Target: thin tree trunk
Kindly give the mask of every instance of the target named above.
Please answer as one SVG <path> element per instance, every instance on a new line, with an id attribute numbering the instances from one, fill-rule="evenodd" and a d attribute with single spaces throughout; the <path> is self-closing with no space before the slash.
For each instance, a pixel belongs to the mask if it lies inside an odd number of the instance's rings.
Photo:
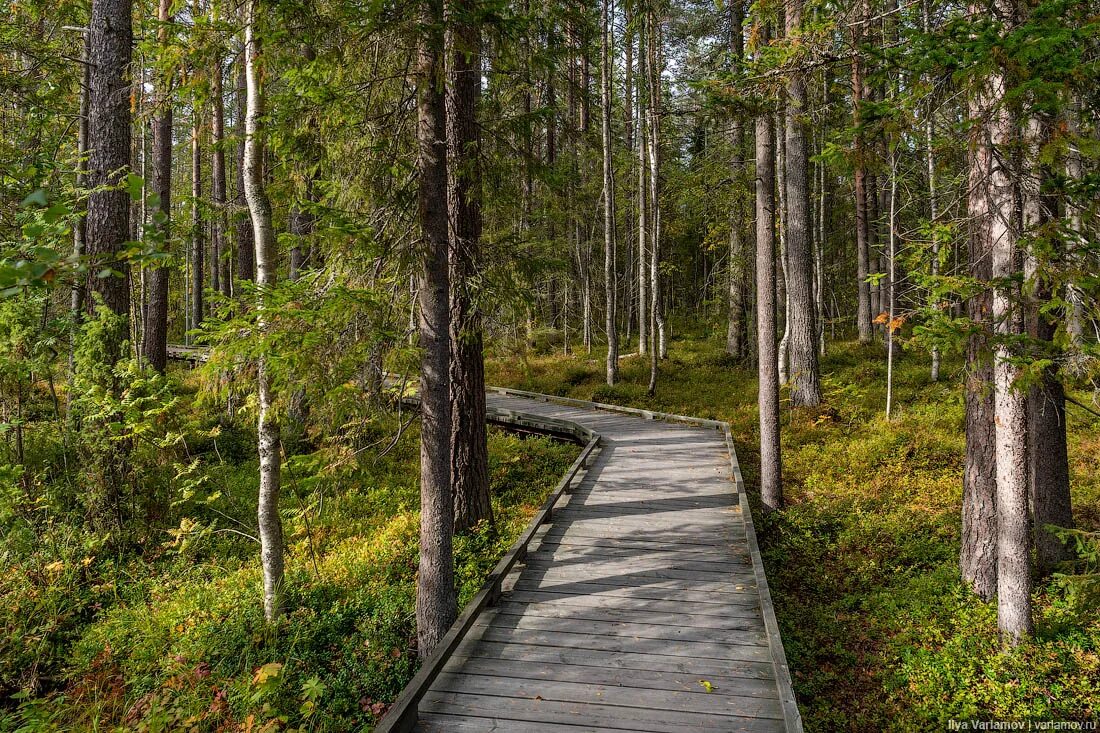
<path id="1" fill-rule="evenodd" d="M 476 117 L 481 94 L 481 32 L 474 14 L 476 10 L 474 0 L 449 0 L 447 31 L 447 90 L 446 94 L 448 199 L 450 215 L 450 290 L 452 463 L 451 480 L 454 499 L 454 529 L 461 531 L 493 517 L 489 490 L 482 324 L 473 288 L 480 266 L 480 240 L 482 231 L 480 149 L 480 139 Z"/>
<path id="2" fill-rule="evenodd" d="M 793 406 L 815 406 L 821 403 L 821 393 L 813 285 L 813 265 L 808 168 L 808 147 L 804 117 L 807 113 L 807 94 L 803 70 L 796 68 L 788 77 L 785 115 L 786 139 L 786 168 L 784 179 L 787 195 L 787 247 L 790 342 L 789 358 L 792 382 L 790 400 Z M 786 32 L 788 39 L 797 39 L 801 32 L 803 1 L 790 0 L 786 4 Z"/>
<path id="3" fill-rule="evenodd" d="M 726 352 L 737 361 L 743 361 L 748 355 L 747 303 L 749 299 L 748 292 L 748 255 L 745 240 L 740 186 L 745 176 L 744 143 L 743 121 L 738 117 L 732 120 L 730 142 L 732 150 L 731 167 L 733 182 L 733 195 L 730 204 L 730 228 L 728 282 L 728 314 Z M 744 9 L 742 0 L 731 0 L 730 5 L 730 50 L 734 75 L 739 72 L 743 63 L 744 49 L 743 33 Z"/>
<path id="4" fill-rule="evenodd" d="M 198 328 L 202 323 L 204 312 L 204 222 L 201 205 L 202 187 L 201 115 L 197 98 L 194 103 L 192 133 L 192 180 L 191 203 L 192 225 L 191 260 L 191 294 L 192 300 L 191 309 L 192 315 L 191 328 Z"/>
<path id="5" fill-rule="evenodd" d="M 453 508 L 451 489 L 451 400 L 449 386 L 449 252 L 446 106 L 441 81 L 443 67 L 442 0 L 421 0 L 421 24 L 417 64 L 419 217 L 421 228 L 420 323 L 421 367 L 421 510 L 419 571 L 417 577 L 416 616 L 419 655 L 428 658 L 457 616 L 452 540 Z"/>
<path id="6" fill-rule="evenodd" d="M 776 282 L 774 124 L 771 114 L 761 114 L 756 121 L 756 277 L 759 392 L 758 396 L 761 462 L 760 473 L 761 502 L 768 511 L 778 510 L 783 506 L 779 414 L 779 381 L 776 342 Z"/>
<path id="7" fill-rule="evenodd" d="M 604 197 L 604 246 L 605 326 L 607 334 L 608 351 L 606 361 L 606 382 L 611 387 L 617 382 L 618 372 L 617 289 L 615 195 L 612 138 L 612 75 L 611 0 L 604 0 L 602 9 L 601 48 L 601 96 Z"/>
<path id="8" fill-rule="evenodd" d="M 895 330 L 895 300 L 894 296 L 896 241 L 896 207 L 897 185 L 897 169 L 896 152 L 892 145 L 889 152 L 889 163 L 890 167 L 889 178 L 890 183 L 888 205 L 888 255 L 889 277 L 888 287 L 889 291 L 888 303 L 889 309 L 885 332 L 887 343 L 887 373 L 886 416 L 888 422 L 892 416 L 895 346 L 894 334 Z"/>
<path id="9" fill-rule="evenodd" d="M 268 327 L 267 304 L 270 290 L 277 283 L 277 256 L 270 202 L 267 195 L 263 174 L 262 120 L 264 99 L 259 66 L 261 47 L 255 24 L 258 17 L 258 0 L 247 0 L 245 7 L 245 67 L 246 89 L 245 141 L 243 163 L 243 192 L 249 208 L 255 246 L 256 280 L 260 290 L 257 305 L 259 331 L 264 332 Z M 281 475 L 280 429 L 275 410 L 275 394 L 270 375 L 267 354 L 259 356 L 257 380 L 259 408 L 258 427 L 260 474 L 258 518 L 263 576 L 264 618 L 271 623 L 284 613 L 284 542 L 279 506 Z"/>
<path id="10" fill-rule="evenodd" d="M 936 228 L 938 224 L 939 212 L 934 141 L 934 100 L 930 93 L 925 108 L 924 121 L 925 153 L 929 195 L 929 211 L 932 230 L 932 252 L 931 273 L 934 278 L 940 275 L 940 242 Z M 941 355 L 938 347 L 932 346 L 930 380 L 936 383 L 939 379 L 941 366 Z M 922 16 L 923 30 L 926 35 L 931 34 L 931 0 L 922 0 Z"/>
<path id="11" fill-rule="evenodd" d="M 644 15 L 638 19 L 640 24 L 638 30 L 639 51 L 638 56 L 638 115 L 637 148 L 638 160 L 637 164 L 638 256 L 638 290 L 639 354 L 646 355 L 649 351 L 649 344 L 651 309 L 649 299 L 649 220 L 647 184 L 649 123 L 646 105 L 644 101 L 647 76 Z"/>
<path id="12" fill-rule="evenodd" d="M 172 77 L 156 78 L 156 95 L 153 128 L 153 192 L 158 201 L 154 223 L 160 239 L 159 246 L 162 251 L 170 251 L 171 211 L 172 128 L 173 112 L 171 93 Z M 143 331 L 143 355 L 153 369 L 164 374 L 167 367 L 167 338 L 169 295 L 169 269 L 161 264 L 151 270 L 148 277 L 148 293 L 145 325 Z M 168 25 L 172 19 L 170 12 L 171 0 L 158 0 L 158 45 L 162 53 L 166 51 L 168 42 Z"/>
<path id="13" fill-rule="evenodd" d="M 868 344 L 873 340 L 870 285 L 868 279 L 870 272 L 870 233 L 866 165 L 866 153 L 862 128 L 864 91 L 863 62 L 859 47 L 862 42 L 862 28 L 870 14 L 868 0 L 862 0 L 861 4 L 863 20 L 853 25 L 853 45 L 856 49 L 852 62 L 852 91 L 853 125 L 855 129 L 855 154 L 854 185 L 857 253 L 857 327 L 859 343 Z"/>
<path id="14" fill-rule="evenodd" d="M 223 79 L 224 65 L 221 47 L 216 52 L 213 69 L 211 94 L 212 108 L 211 130 L 212 144 L 212 195 L 214 210 L 212 225 L 213 248 L 216 256 L 211 264 L 212 271 L 217 274 L 217 282 L 222 295 L 228 297 L 232 292 L 229 254 L 227 244 L 227 186 L 226 178 Z M 217 4 L 212 2 L 211 8 L 216 10 Z"/>
<path id="15" fill-rule="evenodd" d="M 788 288 L 789 272 L 787 242 L 788 223 L 787 218 L 785 175 L 786 167 L 786 158 L 785 154 L 786 142 L 783 123 L 784 115 L 780 114 L 775 118 L 774 145 L 774 168 L 776 176 L 778 239 L 777 308 L 781 308 L 783 323 L 783 329 L 779 340 L 777 356 L 778 379 L 781 385 L 788 384 L 790 380 L 789 364 L 791 324 L 790 315 L 790 297 Z"/>
<path id="16" fill-rule="evenodd" d="M 238 129 L 239 137 L 237 155 L 237 187 L 236 204 L 237 214 L 235 223 L 237 251 L 237 268 L 236 277 L 240 280 L 250 281 L 255 279 L 255 245 L 249 205 L 246 198 L 244 165 L 246 148 L 247 89 L 246 82 L 246 71 L 244 61 L 245 54 L 242 50 L 236 92 Z"/>
<path id="17" fill-rule="evenodd" d="M 1064 543 L 1048 530 L 1048 526 L 1073 528 L 1066 430 L 1065 393 L 1055 365 L 1044 368 L 1040 381 L 1030 387 L 1027 400 L 1029 445 L 1028 456 L 1028 490 L 1035 545 L 1037 570 L 1044 576 L 1053 571 L 1059 563 L 1070 559 L 1072 554 Z M 1050 140 L 1051 122 L 1033 116 L 1028 122 L 1028 135 L 1021 183 L 1022 215 L 1025 232 L 1042 238 L 1042 228 L 1048 225 L 1057 213 L 1057 202 L 1043 193 L 1044 185 L 1052 176 L 1052 172 L 1040 162 L 1040 149 Z M 1040 262 L 1034 253 L 1030 253 L 1025 260 L 1024 276 L 1035 290 L 1027 308 L 1027 333 L 1037 346 L 1052 351 L 1059 318 L 1042 312 L 1052 299 L 1051 289 L 1038 274 Z"/>
<path id="18" fill-rule="evenodd" d="M 650 277 L 650 289 L 651 307 L 650 329 L 653 339 L 652 350 L 650 356 L 650 375 L 648 392 L 651 396 L 655 394 L 658 375 L 658 359 L 667 358 L 667 331 L 663 313 L 660 271 L 660 255 L 662 232 L 662 217 L 660 196 L 661 156 L 661 113 L 662 93 L 660 80 L 662 64 L 661 57 L 662 30 L 661 21 L 651 9 L 648 15 L 648 57 L 647 61 L 649 116 L 650 214 L 651 218 Z"/>

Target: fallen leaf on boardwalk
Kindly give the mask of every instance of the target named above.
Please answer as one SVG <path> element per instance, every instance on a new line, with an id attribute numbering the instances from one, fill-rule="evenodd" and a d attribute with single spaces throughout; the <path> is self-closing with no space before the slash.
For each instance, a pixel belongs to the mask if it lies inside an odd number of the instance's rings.
<path id="1" fill-rule="evenodd" d="M 704 679 L 703 680 L 699 680 L 699 684 L 701 684 L 706 692 L 706 693 L 710 693 L 713 691 L 714 687 L 710 681 Z"/>

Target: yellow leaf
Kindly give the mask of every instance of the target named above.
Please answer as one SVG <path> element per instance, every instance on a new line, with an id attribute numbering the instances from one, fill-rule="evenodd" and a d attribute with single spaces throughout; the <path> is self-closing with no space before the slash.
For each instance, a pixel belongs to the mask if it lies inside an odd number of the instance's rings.
<path id="1" fill-rule="evenodd" d="M 711 682 L 707 680 L 703 679 L 698 681 L 703 687 L 706 693 L 711 693 L 714 688 Z"/>
<path id="2" fill-rule="evenodd" d="M 281 663 L 273 662 L 261 666 L 255 673 L 253 681 L 253 685 L 261 685 L 272 679 L 278 677 L 284 665 Z"/>

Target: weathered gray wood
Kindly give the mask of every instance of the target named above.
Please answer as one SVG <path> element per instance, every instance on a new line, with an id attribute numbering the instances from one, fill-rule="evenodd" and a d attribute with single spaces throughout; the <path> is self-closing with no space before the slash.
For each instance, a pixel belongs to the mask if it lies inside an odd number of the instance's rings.
<path id="1" fill-rule="evenodd" d="M 751 643 L 742 645 L 734 643 L 710 642 L 609 636 L 581 633 L 523 629 L 512 629 L 500 626 L 487 626 L 481 638 L 486 640 L 608 652 L 630 652 L 704 659 L 751 661 L 769 661 L 771 657 L 767 646 Z"/>
<path id="2" fill-rule="evenodd" d="M 460 673 L 502 677 L 518 680 L 544 680 L 575 683 L 598 687 L 612 686 L 640 690 L 676 691 L 700 695 L 709 695 L 703 682 L 710 683 L 713 691 L 723 692 L 728 689 L 736 689 L 737 695 L 777 700 L 775 686 L 770 680 L 722 675 L 704 675 L 662 670 L 610 669 L 603 667 L 548 663 L 533 664 L 523 661 L 496 658 L 466 657 L 455 667 Z"/>
<path id="3" fill-rule="evenodd" d="M 425 697 L 421 707 L 424 711 L 481 715 L 488 714 L 511 720 L 557 723 L 569 725 L 600 726 L 638 733 L 686 733 L 690 731 L 720 731 L 727 733 L 746 731 L 775 733 L 784 730 L 782 720 L 771 718 L 736 717 L 732 716 L 595 704 L 584 704 L 541 699 L 526 699 L 465 693 L 437 692 L 432 690 Z"/>
<path id="4" fill-rule="evenodd" d="M 659 611 L 642 607 L 625 608 L 608 605 L 574 606 L 516 602 L 510 600 L 499 604 L 499 614 L 505 614 L 568 620 L 627 622 L 711 630 L 709 631 L 764 630 L 764 625 L 756 606 L 747 608 L 743 614 L 722 616 L 688 613 L 691 608 L 682 606 L 682 611 Z"/>
<path id="5" fill-rule="evenodd" d="M 637 652 L 615 652 L 542 646 L 511 642 L 497 642 L 480 639 L 471 643 L 465 643 L 456 651 L 455 662 L 459 665 L 464 658 L 483 658 L 493 660 L 516 660 L 535 668 L 553 663 L 572 667 L 595 667 L 605 671 L 609 678 L 614 676 L 618 670 L 645 671 L 661 671 L 708 678 L 726 676 L 771 681 L 774 675 L 770 661 L 693 659 L 684 657 Z"/>
<path id="6" fill-rule="evenodd" d="M 758 718 L 782 718 L 782 712 L 777 698 L 747 697 L 730 694 L 713 694 L 721 689 L 710 681 L 712 692 L 707 694 L 700 677 L 693 684 L 697 690 L 639 688 L 610 684 L 598 684 L 548 679 L 530 679 L 470 673 L 464 669 L 459 672 L 442 674 L 432 689 L 463 694 L 476 694 L 528 699 L 554 700 L 569 703 L 611 705 L 650 710 L 655 708 L 664 711 Z"/>
<path id="7" fill-rule="evenodd" d="M 738 627 L 721 632 L 713 628 L 684 625 L 656 624 L 637 621 L 605 620 L 576 618 L 550 617 L 520 612 L 515 614 L 502 609 L 491 618 L 480 620 L 479 624 L 499 628 L 517 629 L 615 637 L 626 637 L 632 639 L 656 639 L 711 644 L 713 640 L 725 640 L 743 644 L 767 645 L 762 619 L 758 624 L 742 623 Z"/>
<path id="8" fill-rule="evenodd" d="M 429 733 L 622 733 L 618 729 L 588 726 L 576 726 L 504 719 L 443 714 L 425 713 L 420 716 L 419 730 Z"/>
<path id="9" fill-rule="evenodd" d="M 760 607 L 757 598 L 745 597 L 732 601 L 725 597 L 721 599 L 706 597 L 696 601 L 686 602 L 681 598 L 672 601 L 609 593 L 586 595 L 576 595 L 548 590 L 534 591 L 512 590 L 505 594 L 503 598 L 525 604 L 533 613 L 545 609 L 561 609 L 566 612 L 575 610 L 579 613 L 585 608 L 621 610 L 627 612 L 633 610 L 652 613 L 689 614 L 693 623 L 698 616 L 732 617 L 760 617 Z"/>

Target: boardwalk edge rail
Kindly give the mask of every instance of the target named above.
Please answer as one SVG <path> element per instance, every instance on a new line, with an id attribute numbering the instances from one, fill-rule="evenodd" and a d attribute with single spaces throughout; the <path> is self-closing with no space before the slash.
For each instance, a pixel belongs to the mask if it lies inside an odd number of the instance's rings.
<path id="1" fill-rule="evenodd" d="M 517 563 L 524 559 L 529 545 L 541 526 L 551 521 L 554 508 L 563 495 L 571 491 L 575 480 L 583 469 L 587 469 L 599 453 L 601 436 L 578 423 L 509 410 L 487 408 L 487 418 L 490 422 L 566 438 L 584 446 L 583 450 L 571 465 L 520 536 L 496 565 L 476 595 L 466 606 L 435 649 L 374 729 L 375 733 L 409 733 L 417 722 L 419 703 L 485 607 L 495 605 L 502 593 L 501 585 Z M 418 398 L 406 396 L 401 399 L 407 405 L 419 404 Z"/>

